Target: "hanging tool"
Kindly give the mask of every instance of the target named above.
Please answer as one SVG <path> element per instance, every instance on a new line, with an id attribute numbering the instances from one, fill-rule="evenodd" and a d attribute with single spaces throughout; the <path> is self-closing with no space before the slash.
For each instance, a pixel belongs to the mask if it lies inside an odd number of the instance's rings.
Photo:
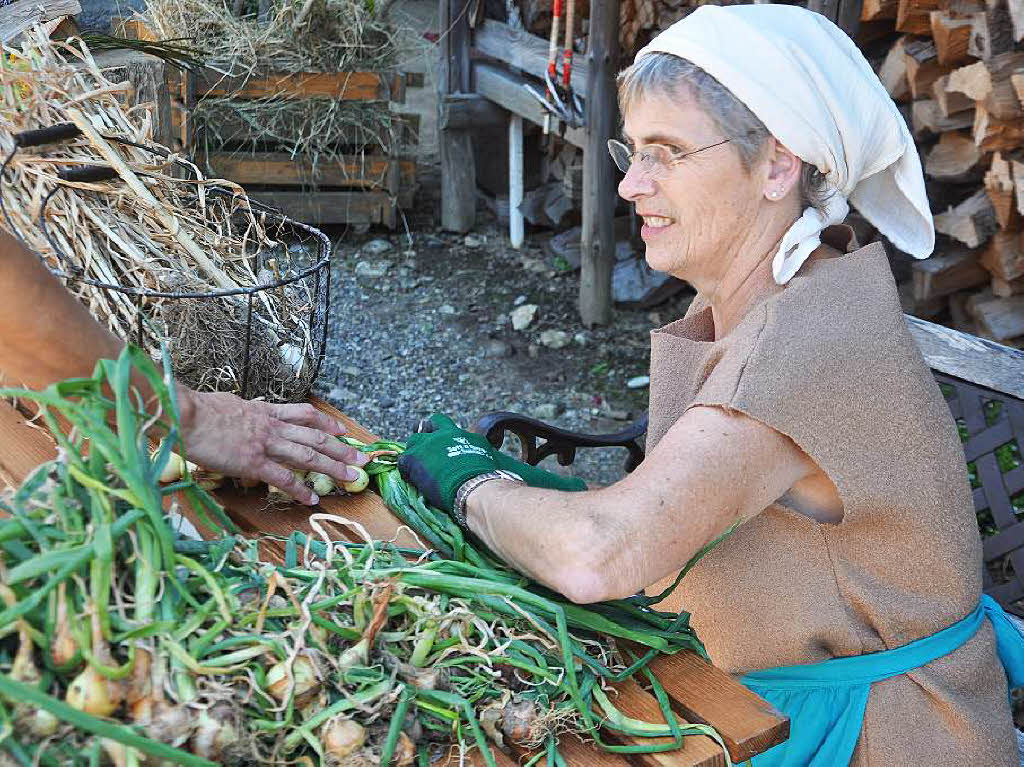
<path id="1" fill-rule="evenodd" d="M 567 7 L 565 33 L 565 42 L 563 54 L 562 79 L 562 84 L 565 95 L 564 106 L 565 121 L 574 128 L 582 124 L 583 112 L 582 103 L 578 95 L 574 92 L 571 82 L 573 57 L 574 53 L 574 36 L 576 0 L 567 0 Z"/>
<path id="2" fill-rule="evenodd" d="M 558 44 L 560 24 L 562 16 L 563 7 L 562 0 L 553 0 L 552 21 L 549 43 L 549 56 L 546 74 L 547 99 L 549 103 L 553 100 L 558 100 L 557 87 Z M 546 137 L 550 132 L 550 125 L 552 110 L 549 109 L 544 121 L 543 132 Z M 553 113 L 558 114 L 563 110 L 558 109 Z"/>

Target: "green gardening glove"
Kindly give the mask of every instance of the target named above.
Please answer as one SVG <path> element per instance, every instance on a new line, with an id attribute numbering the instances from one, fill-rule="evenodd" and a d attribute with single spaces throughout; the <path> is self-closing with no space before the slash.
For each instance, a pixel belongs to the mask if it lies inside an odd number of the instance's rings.
<path id="1" fill-rule="evenodd" d="M 459 428 L 450 417 L 435 413 L 421 425 L 421 430 L 408 437 L 406 451 L 398 458 L 398 468 L 402 478 L 416 487 L 431 505 L 450 514 L 453 510 L 456 492 L 463 483 L 479 475 L 495 471 L 499 468 L 497 462 L 498 451 L 482 436 Z"/>
<path id="2" fill-rule="evenodd" d="M 565 491 L 582 491 L 587 489 L 583 480 L 571 477 L 564 477 L 557 474 L 517 460 L 503 453 L 498 452 L 495 459 L 499 469 L 512 472 L 520 476 L 529 487 L 542 488 Z"/>

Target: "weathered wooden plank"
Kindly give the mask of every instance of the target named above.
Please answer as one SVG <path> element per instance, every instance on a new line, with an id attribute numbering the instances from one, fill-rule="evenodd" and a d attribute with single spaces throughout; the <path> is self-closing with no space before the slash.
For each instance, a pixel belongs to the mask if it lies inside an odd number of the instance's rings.
<path id="1" fill-rule="evenodd" d="M 688 721 L 708 724 L 712 722 L 727 746 L 734 762 L 742 762 L 785 740 L 789 735 L 789 720 L 727 673 L 714 667 L 692 652 L 684 651 L 672 655 L 660 656 L 651 662 L 650 668 L 662 684 L 670 697 L 674 709 Z"/>
<path id="2" fill-rule="evenodd" d="M 693 735 L 684 737 L 682 748 L 669 752 L 634 755 L 633 763 L 653 767 L 677 767 L 682 762 L 699 767 L 725 767 L 726 762 L 723 750 L 714 740 L 704 735 Z M 612 704 L 627 717 L 656 724 L 663 724 L 665 720 L 655 698 L 641 688 L 634 679 L 611 685 L 618 692 L 618 696 L 609 696 Z M 602 734 L 609 739 L 622 744 L 631 744 L 637 741 L 606 728 Z M 642 739 L 646 744 L 664 744 L 673 742 L 671 737 Z"/>
<path id="3" fill-rule="evenodd" d="M 473 37 L 473 46 L 477 52 L 506 63 L 523 72 L 543 80 L 547 69 L 549 54 L 549 42 L 522 29 L 514 29 L 508 25 L 495 20 L 487 19 L 475 30 Z M 585 93 L 589 74 L 589 63 L 581 57 L 574 57 L 571 81 L 572 88 L 581 94 Z"/>
<path id="4" fill-rule="evenodd" d="M 933 369 L 1018 398 L 1024 398 L 1024 351 L 1009 347 L 911 316 L 905 315 L 906 322 L 928 365 Z"/>
<path id="5" fill-rule="evenodd" d="M 389 176 L 397 167 L 400 185 L 409 186 L 415 184 L 415 161 L 411 159 L 400 159 L 374 155 L 362 156 L 343 156 L 335 160 L 321 160 L 315 163 L 302 158 L 293 158 L 285 153 L 234 153 L 217 152 L 206 155 L 206 163 L 213 174 L 245 185 L 287 185 L 328 187 L 385 188 L 389 181 Z"/>
<path id="6" fill-rule="evenodd" d="M 315 224 L 382 224 L 393 229 L 397 223 L 397 206 L 388 193 L 371 191 L 351 192 L 323 191 L 312 193 L 296 191 L 254 191 L 250 195 L 260 202 L 278 209 L 295 220 Z"/>
<path id="7" fill-rule="evenodd" d="M 27 424 L 25 419 L 9 401 L 0 401 L 0 481 L 0 490 L 4 486 L 17 487 L 37 465 L 56 457 L 56 444 L 46 429 L 34 427 Z"/>
<path id="8" fill-rule="evenodd" d="M 63 16 L 71 16 L 81 13 L 81 7 L 77 0 L 47 0 L 43 2 L 36 0 L 15 0 L 15 2 L 5 5 L 0 13 L 0 43 L 5 43 L 36 24 L 41 24 Z"/>
<path id="9" fill-rule="evenodd" d="M 474 64 L 473 71 L 475 82 L 474 91 L 482 96 L 504 108 L 525 118 L 538 125 L 543 125 L 546 110 L 523 86 L 528 81 L 524 78 L 513 74 L 497 66 L 479 62 Z M 567 127 L 563 138 L 573 145 L 581 148 L 585 147 L 585 134 L 582 129 Z M 543 84 L 533 82 L 539 92 L 543 92 Z"/>
<path id="10" fill-rule="evenodd" d="M 274 98 L 299 99 L 314 97 L 325 97 L 337 100 L 389 100 L 401 104 L 404 100 L 404 75 L 400 73 L 359 71 L 330 73 L 307 72 L 257 75 L 249 77 L 229 77 L 207 69 L 194 73 L 197 97 L 209 96 L 228 97 L 243 99 Z"/>
<path id="11" fill-rule="evenodd" d="M 506 125 L 508 117 L 506 110 L 476 93 L 458 93 L 448 95 L 440 101 L 438 129 L 469 130 L 479 131 L 502 128 Z"/>

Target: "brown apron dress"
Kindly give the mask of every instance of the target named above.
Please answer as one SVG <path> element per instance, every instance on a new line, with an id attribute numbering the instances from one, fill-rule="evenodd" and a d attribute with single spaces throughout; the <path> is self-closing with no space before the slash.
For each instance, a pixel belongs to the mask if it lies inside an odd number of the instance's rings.
<path id="1" fill-rule="evenodd" d="M 693 625 L 716 665 L 734 674 L 891 649 L 943 629 L 976 609 L 981 593 L 981 547 L 963 451 L 950 412 L 905 323 L 888 260 L 881 245 L 875 244 L 835 258 L 812 257 L 783 289 L 752 310 L 730 334 L 716 341 L 710 305 L 698 294 L 684 318 L 652 333 L 649 451 L 690 406 L 709 405 L 739 411 L 790 437 L 833 480 L 845 507 L 840 524 L 824 524 L 775 503 L 740 528 L 693 569 L 661 608 L 691 611 Z M 1016 767 L 1019 763 L 1004 674 L 996 655 L 992 627 L 987 620 L 975 636 L 956 651 L 907 674 L 874 684 L 852 764 L 889 767 L 898 765 Z M 850 239 L 835 227 L 825 235 Z"/>

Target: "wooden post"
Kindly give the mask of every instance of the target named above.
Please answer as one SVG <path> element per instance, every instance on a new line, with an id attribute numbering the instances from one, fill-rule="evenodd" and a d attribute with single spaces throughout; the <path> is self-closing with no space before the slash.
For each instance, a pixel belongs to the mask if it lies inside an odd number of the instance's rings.
<path id="1" fill-rule="evenodd" d="M 523 198 L 523 118 L 519 115 L 510 112 L 509 121 L 509 210 L 510 241 L 513 248 L 518 249 L 522 247 L 524 239 L 524 220 L 519 208 Z"/>
<path id="2" fill-rule="evenodd" d="M 475 222 L 476 192 L 476 179 L 470 131 L 449 126 L 439 130 L 439 144 L 441 167 L 441 224 L 443 229 L 462 233 L 470 230 Z M 443 110 L 449 94 L 461 94 L 470 92 L 468 6 L 471 0 L 439 0 L 440 40 L 438 89 L 439 126 L 443 115 Z"/>
<path id="3" fill-rule="evenodd" d="M 617 120 L 617 103 L 614 79 L 618 65 L 619 0 L 607 0 L 591 4 L 590 39 L 588 54 L 589 76 L 586 94 L 586 145 L 584 149 L 581 272 L 579 307 L 582 322 L 587 327 L 610 323 L 612 314 L 612 275 L 615 253 L 613 218 L 616 193 L 614 167 L 607 150 L 607 140 L 613 137 Z"/>

